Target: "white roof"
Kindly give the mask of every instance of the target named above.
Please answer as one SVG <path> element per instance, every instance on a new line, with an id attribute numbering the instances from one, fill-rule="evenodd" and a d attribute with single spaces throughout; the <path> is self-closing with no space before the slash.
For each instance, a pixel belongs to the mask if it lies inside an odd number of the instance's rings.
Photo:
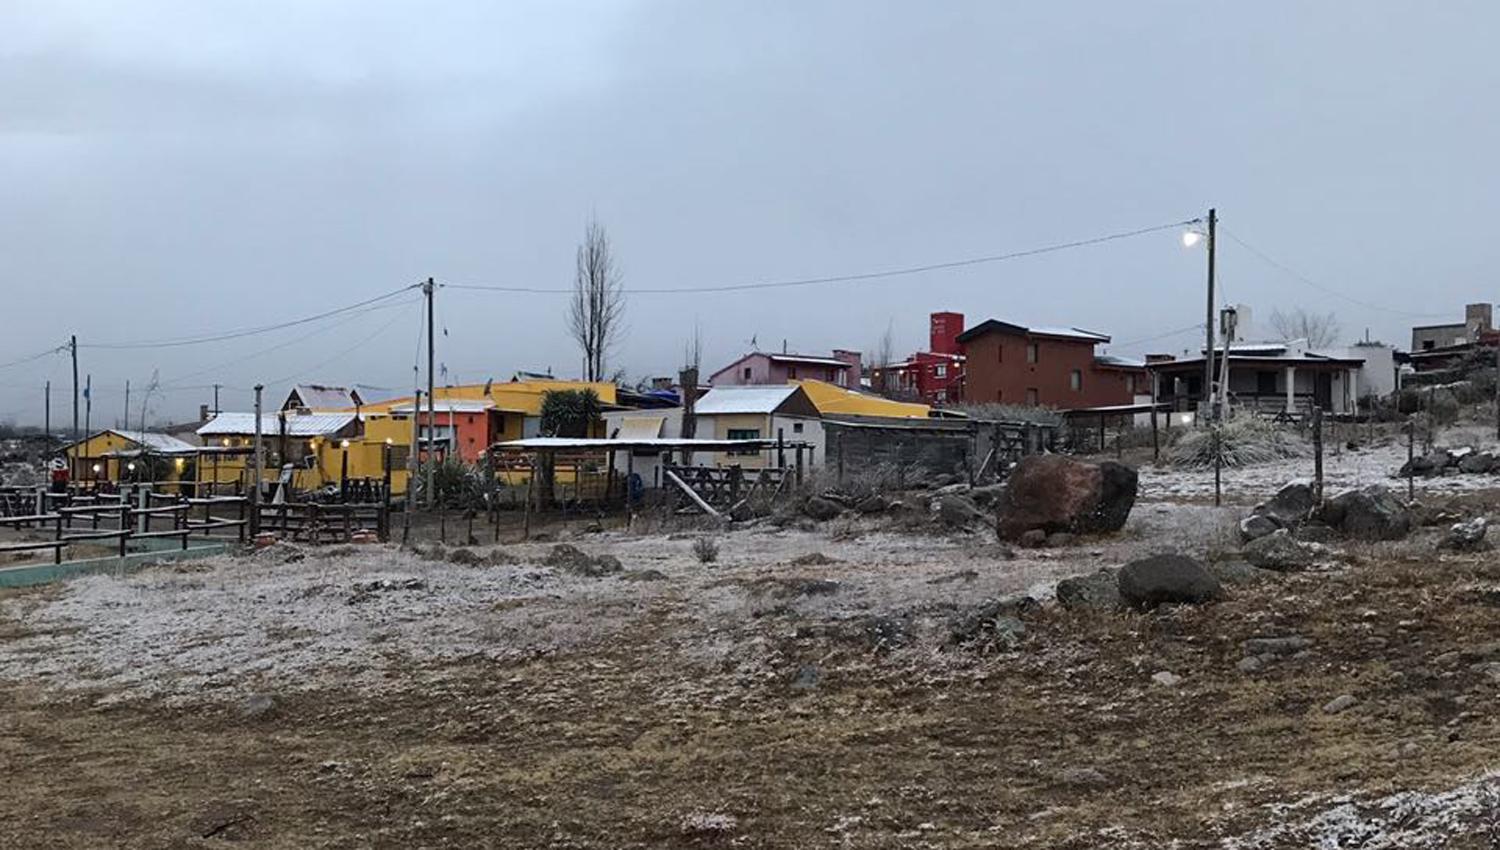
<path id="1" fill-rule="evenodd" d="M 627 440 L 634 440 L 655 439 L 660 437 L 666 417 L 665 415 L 655 415 L 653 416 L 635 416 L 623 418 L 617 433 L 613 438 Z"/>
<path id="2" fill-rule="evenodd" d="M 296 393 L 303 407 L 312 410 L 340 410 L 357 406 L 354 396 L 350 388 L 313 384 L 299 384 L 294 386 L 292 391 Z"/>
<path id="3" fill-rule="evenodd" d="M 435 404 L 435 412 L 478 413 L 492 409 L 496 406 L 492 400 L 484 399 L 438 399 Z M 413 406 L 410 402 L 390 409 L 392 413 L 413 413 Z M 428 408 L 428 403 L 424 401 L 417 412 L 426 412 Z"/>
<path id="4" fill-rule="evenodd" d="M 197 447 L 173 436 L 162 433 L 131 430 L 111 429 L 112 432 L 153 451 L 167 453 L 177 452 L 190 453 L 197 451 Z"/>
<path id="5" fill-rule="evenodd" d="M 1058 337 L 1066 337 L 1097 341 L 1108 342 L 1110 338 L 1106 335 L 1073 327 L 1043 326 L 1028 326 L 1030 333 Z"/>
<path id="6" fill-rule="evenodd" d="M 800 388 L 794 385 L 756 385 L 752 386 L 732 386 L 716 387 L 697 400 L 694 406 L 694 413 L 704 415 L 727 414 L 768 414 L 773 412 Z"/>
<path id="7" fill-rule="evenodd" d="M 295 437 L 317 437 L 335 433 L 343 429 L 355 420 L 355 413 L 321 413 L 303 414 L 288 412 L 285 417 L 287 435 Z M 255 413 L 220 413 L 196 431 L 201 436 L 249 436 L 255 434 Z M 281 432 L 281 415 L 277 413 L 267 413 L 261 415 L 261 431 L 263 436 L 278 436 Z"/>
<path id="8" fill-rule="evenodd" d="M 852 364 L 846 361 L 828 357 L 809 355 L 772 353 L 767 355 L 771 360 L 802 363 L 810 363 L 840 367 L 851 368 Z"/>

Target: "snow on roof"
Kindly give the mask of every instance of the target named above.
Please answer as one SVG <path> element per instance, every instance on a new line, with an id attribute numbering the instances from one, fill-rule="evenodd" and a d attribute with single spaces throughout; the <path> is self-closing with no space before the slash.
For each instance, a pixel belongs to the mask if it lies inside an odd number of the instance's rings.
<path id="1" fill-rule="evenodd" d="M 196 451 L 198 447 L 167 434 L 155 432 L 146 432 L 135 430 L 128 430 L 112 429 L 113 432 L 146 448 L 158 452 L 171 453 L 176 452 L 191 453 Z"/>
<path id="2" fill-rule="evenodd" d="M 355 420 L 355 413 L 322 413 L 302 414 L 288 412 L 285 417 L 287 435 L 294 437 L 313 437 L 333 434 L 345 428 Z M 197 430 L 199 436 L 246 436 L 255 434 L 255 413 L 220 413 Z M 281 431 L 281 415 L 277 413 L 266 413 L 261 416 L 261 435 L 279 435 Z"/>
<path id="3" fill-rule="evenodd" d="M 351 389 L 345 387 L 315 384 L 298 384 L 291 388 L 301 402 L 301 406 L 311 410 L 340 410 L 357 406 L 359 400 Z"/>
<path id="4" fill-rule="evenodd" d="M 773 412 L 800 388 L 794 385 L 760 385 L 754 386 L 732 386 L 716 387 L 697 400 L 694 406 L 694 413 L 704 415 L 727 414 L 753 414 Z"/>
<path id="5" fill-rule="evenodd" d="M 847 368 L 851 368 L 852 364 L 846 361 L 830 357 L 779 353 L 766 354 L 771 360 L 776 361 L 816 364 Z"/>
<path id="6" fill-rule="evenodd" d="M 494 402 L 487 399 L 440 399 L 435 402 L 435 412 L 479 413 L 495 408 Z M 413 413 L 413 405 L 408 403 L 391 408 L 390 413 Z M 420 412 L 426 412 L 429 404 L 425 401 L 421 405 Z"/>
<path id="7" fill-rule="evenodd" d="M 1057 337 L 1072 338 L 1104 342 L 1109 342 L 1110 338 L 1106 335 L 1074 327 L 1048 326 L 1032 326 L 1027 329 L 1033 334 Z"/>
<path id="8" fill-rule="evenodd" d="M 1102 354 L 1095 357 L 1096 363 L 1101 365 L 1125 368 L 1145 368 L 1146 363 L 1143 359 L 1126 357 L 1116 355 Z"/>

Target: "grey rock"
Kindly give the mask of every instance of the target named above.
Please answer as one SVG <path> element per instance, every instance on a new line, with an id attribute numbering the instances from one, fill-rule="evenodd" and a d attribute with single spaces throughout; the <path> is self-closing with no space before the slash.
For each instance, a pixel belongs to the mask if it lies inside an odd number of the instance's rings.
<path id="1" fill-rule="evenodd" d="M 810 518 L 817 521 L 825 521 L 833 519 L 840 515 L 843 509 L 839 504 L 829 499 L 819 496 L 813 496 L 808 499 L 803 508 L 804 513 Z"/>
<path id="2" fill-rule="evenodd" d="M 1328 714 L 1337 714 L 1347 710 L 1358 704 L 1358 699 L 1352 695 L 1344 694 L 1332 700 L 1324 705 L 1322 710 Z"/>
<path id="3" fill-rule="evenodd" d="M 1252 565 L 1266 569 L 1284 572 L 1289 570 L 1305 568 L 1314 563 L 1316 551 L 1312 546 L 1294 540 L 1286 530 L 1282 529 L 1272 534 L 1249 542 L 1242 549 L 1242 557 Z"/>
<path id="4" fill-rule="evenodd" d="M 619 576 L 620 579 L 625 581 L 646 582 L 664 581 L 668 578 L 664 573 L 654 569 L 640 569 L 622 572 Z"/>
<path id="5" fill-rule="evenodd" d="M 1248 542 L 1271 534 L 1283 527 L 1276 520 L 1269 516 L 1257 514 L 1253 514 L 1240 521 L 1239 528 L 1241 539 Z"/>
<path id="6" fill-rule="evenodd" d="M 1024 548 L 1040 548 L 1044 546 L 1046 542 L 1047 533 L 1039 529 L 1031 529 L 1021 534 L 1016 542 Z"/>
<path id="7" fill-rule="evenodd" d="M 884 512 L 890 507 L 890 503 L 888 499 L 880 494 L 872 494 L 857 502 L 854 509 L 861 514 L 872 514 Z"/>
<path id="8" fill-rule="evenodd" d="M 1292 535 L 1296 540 L 1312 543 L 1328 543 L 1337 538 L 1337 531 L 1321 521 L 1311 520 L 1300 524 L 1293 530 Z"/>
<path id="9" fill-rule="evenodd" d="M 1112 610 L 1120 607 L 1122 603 L 1118 582 L 1117 570 L 1104 569 L 1092 574 L 1068 578 L 1059 582 L 1056 589 L 1056 597 L 1059 604 L 1069 610 Z"/>
<path id="10" fill-rule="evenodd" d="M 801 665 L 791 685 L 793 690 L 802 691 L 814 690 L 818 686 L 821 677 L 819 669 L 812 665 Z"/>
<path id="11" fill-rule="evenodd" d="M 237 709 L 239 716 L 244 719 L 259 719 L 268 715 L 276 708 L 276 701 L 270 694 L 258 693 L 249 696 L 240 702 Z"/>
<path id="12" fill-rule="evenodd" d="M 461 565 L 476 566 L 481 565 L 485 562 L 484 558 L 467 548 L 456 548 L 448 553 L 448 558 L 449 562 Z"/>
<path id="13" fill-rule="evenodd" d="M 601 577 L 623 573 L 623 564 L 614 556 L 609 554 L 592 556 L 569 544 L 557 544 L 552 548 L 544 562 L 547 566 L 577 575 L 588 577 Z"/>
<path id="14" fill-rule="evenodd" d="M 1003 483 L 970 488 L 967 495 L 977 504 L 986 507 L 995 505 L 1004 489 Z"/>
<path id="15" fill-rule="evenodd" d="M 1258 655 L 1281 656 L 1292 655 L 1307 649 L 1314 644 L 1311 640 L 1299 635 L 1292 636 L 1251 638 L 1242 642 L 1241 647 L 1247 655 Z"/>
<path id="16" fill-rule="evenodd" d="M 985 644 L 997 643 L 1007 647 L 1016 645 L 1025 634 L 1025 626 L 1018 615 L 1025 611 L 1034 609 L 1037 603 L 1029 597 L 1016 599 L 987 600 L 956 616 L 950 624 L 949 643 L 954 645 Z"/>
<path id="17" fill-rule="evenodd" d="M 1044 543 L 1045 546 L 1053 548 L 1065 548 L 1073 545 L 1076 541 L 1076 536 L 1066 532 L 1055 532 L 1046 536 Z"/>
<path id="18" fill-rule="evenodd" d="M 1154 683 L 1166 687 L 1175 687 L 1182 682 L 1182 677 L 1175 674 L 1169 671 L 1161 671 L 1154 674 L 1151 678 Z"/>
<path id="19" fill-rule="evenodd" d="M 1207 565 L 1207 570 L 1224 585 L 1246 585 L 1268 580 L 1277 577 L 1278 573 L 1274 571 L 1258 568 L 1242 560 L 1216 561 Z"/>
<path id="20" fill-rule="evenodd" d="M 1469 455 L 1461 459 L 1457 465 L 1460 472 L 1470 474 L 1484 474 L 1491 471 L 1495 463 L 1494 455 L 1486 451 L 1480 451 Z"/>
<path id="21" fill-rule="evenodd" d="M 1373 485 L 1362 489 L 1346 491 L 1328 500 L 1319 512 L 1319 518 L 1347 537 L 1362 540 L 1392 540 L 1404 538 L 1413 526 L 1410 513 L 1397 497 L 1383 486 Z"/>
<path id="22" fill-rule="evenodd" d="M 1260 670 L 1264 667 L 1264 661 L 1256 656 L 1248 656 L 1238 661 L 1237 668 L 1240 672 L 1248 674 L 1256 672 Z"/>
<path id="23" fill-rule="evenodd" d="M 1440 548 L 1458 551 L 1478 551 L 1488 548 L 1486 539 L 1487 529 L 1487 519 L 1483 517 L 1476 517 L 1469 520 L 1452 525 L 1443 539 L 1439 543 Z"/>
<path id="24" fill-rule="evenodd" d="M 1182 555 L 1164 554 L 1133 561 L 1125 565 L 1119 572 L 1118 585 L 1121 598 L 1128 604 L 1140 608 L 1148 608 L 1163 604 L 1199 604 L 1222 598 L 1223 592 L 1220 582 L 1196 560 Z"/>
<path id="25" fill-rule="evenodd" d="M 998 536 L 1005 540 L 1017 540 L 1028 531 L 1087 533 L 1114 532 L 1123 527 L 1135 502 L 1138 489 L 1138 475 L 1135 469 L 1113 461 L 1092 463 L 1060 455 L 1047 454 L 1025 456 L 1012 469 L 996 506 Z"/>
<path id="26" fill-rule="evenodd" d="M 1292 527 L 1306 519 L 1317 504 L 1311 484 L 1305 481 L 1294 481 L 1285 485 L 1271 498 L 1255 507 L 1252 512 L 1254 515 L 1270 517 L 1282 527 Z"/>
<path id="27" fill-rule="evenodd" d="M 935 503 L 938 516 L 943 525 L 953 528 L 966 528 L 987 525 L 989 521 L 988 515 L 982 511 L 967 497 L 957 494 L 947 494 L 938 498 Z"/>

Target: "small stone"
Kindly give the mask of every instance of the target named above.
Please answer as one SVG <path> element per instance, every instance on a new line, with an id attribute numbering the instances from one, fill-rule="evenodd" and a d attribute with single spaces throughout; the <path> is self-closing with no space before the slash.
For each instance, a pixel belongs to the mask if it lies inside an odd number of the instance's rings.
<path id="1" fill-rule="evenodd" d="M 1293 655 L 1312 646 L 1312 641 L 1299 635 L 1294 635 L 1283 637 L 1275 637 L 1253 638 L 1243 641 L 1241 645 L 1247 655 Z"/>
<path id="2" fill-rule="evenodd" d="M 238 714 L 245 719 L 260 719 L 273 711 L 276 705 L 274 697 L 268 694 L 259 693 L 250 695 L 243 700 L 238 707 Z"/>
<path id="3" fill-rule="evenodd" d="M 1017 541 L 1023 548 L 1040 548 L 1046 544 L 1047 536 L 1045 532 L 1039 529 L 1032 529 L 1021 533 Z"/>
<path id="4" fill-rule="evenodd" d="M 1264 663 L 1259 656 L 1247 656 L 1238 662 L 1237 667 L 1240 672 L 1248 674 L 1256 672 L 1260 670 L 1264 667 Z"/>
<path id="5" fill-rule="evenodd" d="M 1072 786 L 1091 788 L 1101 788 L 1109 785 L 1109 781 L 1105 775 L 1096 769 L 1087 767 L 1081 768 L 1076 767 L 1063 770 L 1058 776 L 1058 780 L 1064 784 Z"/>
<path id="6" fill-rule="evenodd" d="M 806 691 L 815 689 L 820 682 L 820 670 L 814 665 L 802 665 L 798 670 L 797 674 L 791 685 L 793 690 Z"/>
<path id="7" fill-rule="evenodd" d="M 1348 694 L 1344 694 L 1330 701 L 1323 706 L 1323 711 L 1328 714 L 1338 714 L 1351 708 L 1358 703 L 1358 699 L 1352 695 Z"/>
<path id="8" fill-rule="evenodd" d="M 1166 687 L 1175 687 L 1182 682 L 1182 677 L 1168 671 L 1160 671 L 1151 677 L 1152 681 L 1157 684 Z"/>

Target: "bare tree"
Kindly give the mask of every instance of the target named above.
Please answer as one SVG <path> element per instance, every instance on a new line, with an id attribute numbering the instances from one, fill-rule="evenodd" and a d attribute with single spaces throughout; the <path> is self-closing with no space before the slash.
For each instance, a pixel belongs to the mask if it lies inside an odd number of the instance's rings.
<path id="1" fill-rule="evenodd" d="M 701 327 L 695 322 L 692 335 L 685 344 L 684 359 L 684 368 L 696 371 L 701 368 L 702 348 L 702 342 Z"/>
<path id="2" fill-rule="evenodd" d="M 1329 346 L 1337 342 L 1340 332 L 1340 326 L 1334 313 L 1318 314 L 1309 312 L 1299 307 L 1286 312 L 1274 309 L 1269 320 L 1272 329 L 1285 340 L 1305 339 L 1310 348 L 1319 348 Z"/>
<path id="3" fill-rule="evenodd" d="M 585 240 L 577 247 L 574 289 L 570 306 L 569 331 L 582 350 L 584 361 L 584 379 L 590 381 L 604 381 L 607 358 L 621 332 L 625 304 L 621 273 L 614 260 L 607 232 L 597 219 L 591 219 L 586 229 Z"/>
<path id="4" fill-rule="evenodd" d="M 865 377 L 871 378 L 871 388 L 877 392 L 882 392 L 889 389 L 885 386 L 876 385 L 874 379 L 874 369 L 880 369 L 884 373 L 885 368 L 892 363 L 895 358 L 893 324 L 889 320 L 887 327 L 870 350 L 869 361 L 870 374 Z"/>

